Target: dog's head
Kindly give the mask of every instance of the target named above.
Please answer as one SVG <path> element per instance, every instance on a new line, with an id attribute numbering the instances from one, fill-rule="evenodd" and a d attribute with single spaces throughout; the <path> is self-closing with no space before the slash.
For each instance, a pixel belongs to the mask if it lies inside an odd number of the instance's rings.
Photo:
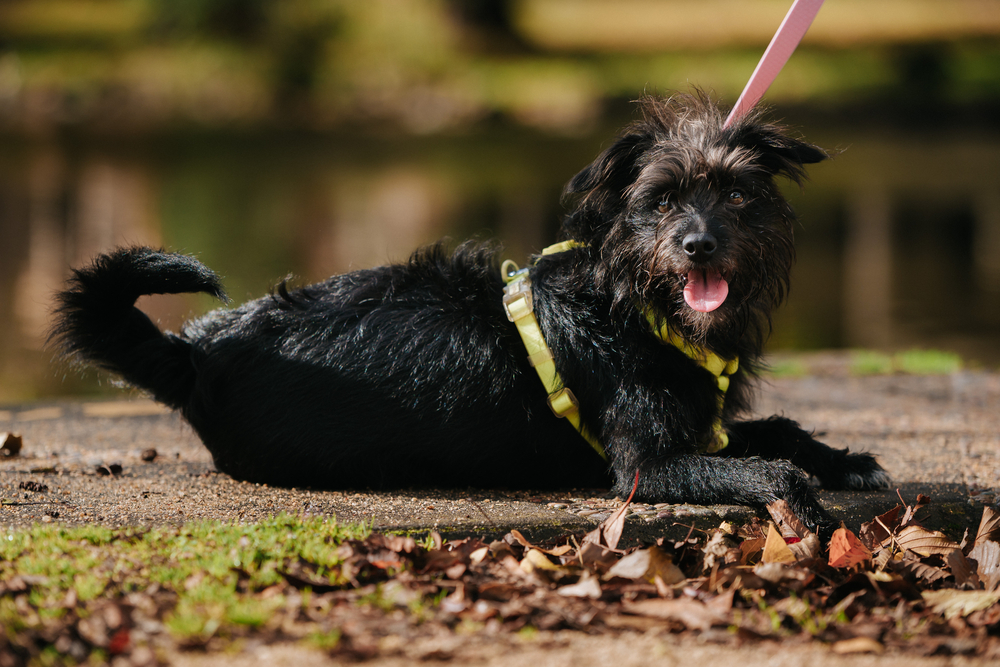
<path id="1" fill-rule="evenodd" d="M 761 121 L 755 112 L 723 129 L 723 113 L 702 94 L 642 99 L 643 119 L 629 126 L 611 147 L 572 179 L 565 191 L 574 208 L 564 222 L 562 235 L 601 249 L 596 279 L 613 293 L 616 306 L 652 307 L 686 338 L 717 348 L 732 348 L 750 332 L 759 346 L 769 327 L 771 310 L 784 298 L 794 254 L 792 242 L 794 214 L 774 183 L 777 175 L 801 182 L 804 164 L 818 162 L 828 157 L 821 149 L 790 137 L 781 127 Z"/>

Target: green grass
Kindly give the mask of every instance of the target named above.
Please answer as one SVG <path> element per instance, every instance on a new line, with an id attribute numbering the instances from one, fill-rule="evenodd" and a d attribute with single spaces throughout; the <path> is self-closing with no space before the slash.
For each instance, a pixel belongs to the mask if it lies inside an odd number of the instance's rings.
<path id="1" fill-rule="evenodd" d="M 280 569 L 301 558 L 334 572 L 338 564 L 337 547 L 346 539 L 364 538 L 371 531 L 366 525 L 342 525 L 330 520 L 280 515 L 257 524 L 241 525 L 212 522 L 193 523 L 178 527 L 109 529 L 98 526 L 67 527 L 43 525 L 0 532 L 0 581 L 9 582 L 16 576 L 38 578 L 30 590 L 30 602 L 40 617 L 57 617 L 65 612 L 62 602 L 72 590 L 81 604 L 105 596 L 115 596 L 146 590 L 153 585 L 177 595 L 176 606 L 165 619 L 166 628 L 178 639 L 204 639 L 228 627 L 259 628 L 286 602 L 280 594 L 267 598 L 250 595 L 282 580 Z M 45 621 L 23 615 L 8 597 L 0 600 L 0 626 L 15 630 Z M 320 644 L 336 640 L 327 636 Z"/>
<path id="2" fill-rule="evenodd" d="M 915 375 L 940 375 L 951 374 L 962 369 L 961 357 L 953 353 L 936 350 L 923 350 L 915 349 L 896 353 L 892 355 L 876 351 L 860 350 L 852 352 L 850 365 L 851 373 L 855 375 L 881 375 L 897 373 L 903 373 Z"/>
<path id="3" fill-rule="evenodd" d="M 964 367 L 960 355 L 945 351 L 913 349 L 892 354 L 875 350 L 858 349 L 847 352 L 847 364 L 850 374 L 856 376 L 869 376 L 898 374 L 923 375 L 946 375 L 960 371 Z M 785 378 L 805 377 L 823 369 L 823 361 L 814 366 L 808 354 L 802 355 L 791 354 L 776 356 L 768 361 L 767 374 L 772 377 Z"/>
<path id="4" fill-rule="evenodd" d="M 809 367 L 807 363 L 801 359 L 796 357 L 783 357 L 769 361 L 767 370 L 768 374 L 774 377 L 806 377 L 809 373 Z"/>

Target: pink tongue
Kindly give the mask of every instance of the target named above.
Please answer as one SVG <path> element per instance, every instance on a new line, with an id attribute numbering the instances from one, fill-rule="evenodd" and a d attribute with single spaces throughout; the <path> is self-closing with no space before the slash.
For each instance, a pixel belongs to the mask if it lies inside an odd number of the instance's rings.
<path id="1" fill-rule="evenodd" d="M 729 290 L 728 284 L 718 271 L 710 270 L 696 269 L 689 272 L 684 289 L 684 298 L 688 305 L 693 309 L 700 312 L 710 312 L 718 308 L 725 301 Z"/>

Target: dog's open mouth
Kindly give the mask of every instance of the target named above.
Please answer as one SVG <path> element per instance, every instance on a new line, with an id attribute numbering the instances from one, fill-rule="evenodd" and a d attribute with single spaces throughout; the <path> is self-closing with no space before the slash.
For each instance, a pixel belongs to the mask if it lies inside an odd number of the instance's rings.
<path id="1" fill-rule="evenodd" d="M 693 309 L 700 312 L 712 312 L 721 306 L 727 297 L 729 290 L 729 285 L 721 273 L 713 269 L 693 269 L 687 275 L 683 292 L 686 303 Z"/>

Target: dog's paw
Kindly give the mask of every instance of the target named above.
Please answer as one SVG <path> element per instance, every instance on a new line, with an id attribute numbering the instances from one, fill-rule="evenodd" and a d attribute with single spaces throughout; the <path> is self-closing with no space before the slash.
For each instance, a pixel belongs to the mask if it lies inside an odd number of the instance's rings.
<path id="1" fill-rule="evenodd" d="M 889 475 L 871 454 L 859 453 L 850 454 L 845 451 L 835 465 L 824 471 L 822 475 L 818 475 L 823 488 L 831 490 L 857 490 L 866 491 L 883 490 L 889 487 L 891 480 Z"/>

